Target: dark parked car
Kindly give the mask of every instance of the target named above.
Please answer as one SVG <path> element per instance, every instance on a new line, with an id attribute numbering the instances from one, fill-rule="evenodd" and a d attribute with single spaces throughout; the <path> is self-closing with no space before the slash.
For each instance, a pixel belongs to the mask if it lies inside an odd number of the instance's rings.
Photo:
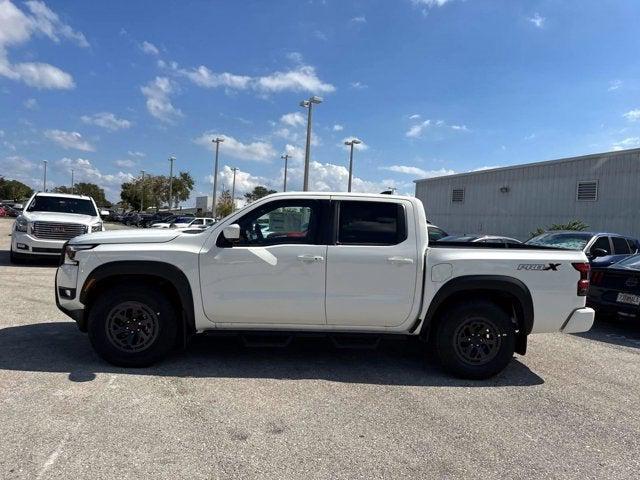
<path id="1" fill-rule="evenodd" d="M 547 246 L 575 250 L 581 250 L 587 255 L 593 267 L 598 266 L 602 267 L 612 264 L 638 252 L 640 247 L 638 240 L 633 238 L 623 236 L 618 234 L 601 232 L 561 231 L 550 231 L 527 240 L 526 244 Z"/>
<path id="2" fill-rule="evenodd" d="M 445 242 L 477 243 L 506 244 L 519 244 L 523 243 L 516 239 L 508 237 L 491 235 L 479 235 L 452 235 L 441 238 L 440 241 Z"/>
<path id="3" fill-rule="evenodd" d="M 592 268 L 591 273 L 590 287 L 588 292 L 587 305 L 595 309 L 599 316 L 619 315 L 637 318 L 640 313 L 640 253 L 628 257 L 610 266 Z"/>
<path id="4" fill-rule="evenodd" d="M 142 225 L 144 227 L 150 227 L 153 223 L 164 222 L 170 217 L 175 216 L 171 212 L 165 211 L 163 212 L 158 212 L 152 215 L 145 220 Z"/>

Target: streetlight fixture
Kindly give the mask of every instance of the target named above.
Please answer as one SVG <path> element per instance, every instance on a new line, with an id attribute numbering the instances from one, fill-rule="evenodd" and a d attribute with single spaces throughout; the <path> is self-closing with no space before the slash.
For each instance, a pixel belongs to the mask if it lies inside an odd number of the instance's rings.
<path id="1" fill-rule="evenodd" d="M 308 112 L 307 119 L 307 131 L 306 140 L 305 157 L 304 172 L 303 191 L 308 191 L 309 172 L 310 156 L 311 131 L 312 117 L 312 108 L 313 104 L 319 104 L 322 102 L 322 98 L 317 96 L 313 96 L 306 100 L 301 101 L 299 105 L 304 108 L 307 108 Z"/>
<path id="2" fill-rule="evenodd" d="M 144 195 L 145 191 L 144 189 L 145 171 L 143 170 L 141 170 L 141 206 L 140 211 L 143 212 L 144 212 Z"/>
<path id="3" fill-rule="evenodd" d="M 287 174 L 288 160 L 290 156 L 287 154 L 283 154 L 285 155 L 281 155 L 281 159 L 284 159 L 285 163 L 284 168 L 284 177 L 283 188 L 283 192 L 286 192 L 287 182 Z"/>
<path id="4" fill-rule="evenodd" d="M 47 174 L 47 166 L 48 162 L 47 160 L 43 160 L 44 168 L 43 187 L 43 191 L 46 192 Z"/>
<path id="5" fill-rule="evenodd" d="M 173 199 L 172 191 L 173 173 L 173 167 L 174 161 L 177 159 L 173 156 L 170 156 L 168 160 L 170 163 L 170 169 L 169 190 L 169 211 L 173 210 L 172 209 Z"/>
<path id="6" fill-rule="evenodd" d="M 224 138 L 217 137 L 214 139 L 212 139 L 212 143 L 216 143 L 215 152 L 215 157 L 213 175 L 213 187 L 212 210 L 212 218 L 215 218 L 216 212 L 217 181 L 218 167 L 218 163 L 219 147 L 220 143 L 224 142 Z"/>
<path id="7" fill-rule="evenodd" d="M 238 169 L 239 168 L 233 167 L 231 170 L 233 171 L 233 175 L 232 190 L 231 194 L 232 206 L 232 210 L 230 211 L 234 212 L 235 210 L 235 191 L 236 173 Z"/>
<path id="8" fill-rule="evenodd" d="M 349 173 L 348 182 L 348 192 L 351 192 L 352 188 L 352 184 L 353 162 L 353 157 L 354 145 L 362 144 L 362 141 L 356 138 L 352 138 L 352 139 L 344 142 L 345 145 L 350 147 Z"/>

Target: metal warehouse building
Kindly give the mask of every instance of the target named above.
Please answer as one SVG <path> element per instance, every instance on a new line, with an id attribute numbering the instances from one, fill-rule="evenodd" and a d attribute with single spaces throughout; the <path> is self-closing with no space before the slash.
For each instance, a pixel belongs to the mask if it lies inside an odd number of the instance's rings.
<path id="1" fill-rule="evenodd" d="M 640 148 L 486 170 L 415 181 L 417 197 L 423 202 L 429 220 L 452 234 L 477 233 L 506 235 L 524 240 L 538 227 L 578 219 L 589 225 L 590 230 L 608 231 L 640 237 Z"/>

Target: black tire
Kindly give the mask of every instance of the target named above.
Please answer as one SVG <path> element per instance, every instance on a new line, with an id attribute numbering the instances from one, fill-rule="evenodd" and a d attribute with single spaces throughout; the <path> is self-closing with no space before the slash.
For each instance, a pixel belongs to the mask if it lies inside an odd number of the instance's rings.
<path id="1" fill-rule="evenodd" d="M 14 252 L 12 248 L 10 248 L 9 257 L 10 263 L 18 265 L 23 264 L 27 261 L 25 256 L 18 253 Z"/>
<path id="2" fill-rule="evenodd" d="M 496 304 L 486 301 L 478 300 L 452 307 L 446 311 L 436 326 L 432 339 L 436 357 L 446 371 L 460 378 L 479 380 L 489 378 L 501 372 L 509 363 L 513 357 L 516 337 L 515 328 L 508 314 Z"/>
<path id="3" fill-rule="evenodd" d="M 163 292 L 150 287 L 127 284 L 104 290 L 91 307 L 88 319 L 88 334 L 92 345 L 100 356 L 113 365 L 128 367 L 146 367 L 162 359 L 172 350 L 176 340 L 178 315 L 175 308 Z"/>

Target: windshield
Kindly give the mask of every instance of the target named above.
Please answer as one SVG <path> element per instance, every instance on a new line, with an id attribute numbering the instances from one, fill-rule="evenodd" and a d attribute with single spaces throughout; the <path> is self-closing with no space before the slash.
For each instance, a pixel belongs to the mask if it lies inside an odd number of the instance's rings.
<path id="1" fill-rule="evenodd" d="M 577 232 L 573 233 L 546 233 L 532 238 L 524 243 L 531 245 L 547 246 L 571 250 L 583 250 L 586 245 L 593 235 L 590 234 Z"/>
<path id="2" fill-rule="evenodd" d="M 30 204 L 27 209 L 28 212 L 44 212 L 67 213 L 71 213 L 92 216 L 98 216 L 92 201 L 85 199 L 37 195 Z"/>

